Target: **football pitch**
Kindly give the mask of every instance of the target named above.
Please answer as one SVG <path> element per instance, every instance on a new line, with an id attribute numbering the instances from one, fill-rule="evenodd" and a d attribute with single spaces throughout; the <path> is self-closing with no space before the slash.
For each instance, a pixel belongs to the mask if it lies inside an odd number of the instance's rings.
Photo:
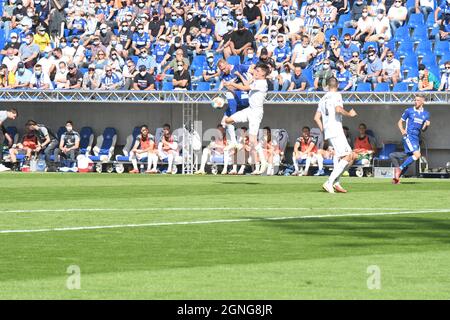
<path id="1" fill-rule="evenodd" d="M 326 194 L 321 189 L 324 177 L 159 176 L 115 174 L 22 174 L 9 173 L 0 175 L 0 299 L 450 299 L 450 179 L 404 179 L 401 185 L 391 185 L 390 180 L 369 178 L 343 178 L 343 185 L 349 190 L 349 194 Z"/>

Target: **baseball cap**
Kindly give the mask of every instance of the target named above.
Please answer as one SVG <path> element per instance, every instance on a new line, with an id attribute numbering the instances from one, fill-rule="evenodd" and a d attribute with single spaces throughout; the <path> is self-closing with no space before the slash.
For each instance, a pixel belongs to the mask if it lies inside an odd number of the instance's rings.
<path id="1" fill-rule="evenodd" d="M 139 67 L 139 71 L 146 71 L 147 70 L 145 65 L 140 65 Z"/>
<path id="2" fill-rule="evenodd" d="M 88 69 L 95 69 L 96 67 L 96 65 L 94 64 L 89 64 Z"/>
<path id="3" fill-rule="evenodd" d="M 214 54 L 211 52 L 207 52 L 206 57 L 214 57 Z"/>
<path id="4" fill-rule="evenodd" d="M 24 68 L 25 67 L 23 62 L 21 61 L 17 64 L 17 68 Z"/>
<path id="5" fill-rule="evenodd" d="M 46 30 L 44 26 L 40 26 L 38 29 L 38 31 L 45 31 Z"/>
<path id="6" fill-rule="evenodd" d="M 44 52 L 51 52 L 52 50 L 53 49 L 49 46 L 47 46 L 46 48 L 45 46 Z"/>
<path id="7" fill-rule="evenodd" d="M 241 19 L 238 23 L 237 27 L 239 28 L 237 29 L 241 29 L 245 28 L 245 25 L 243 21 Z"/>
<path id="8" fill-rule="evenodd" d="M 268 55 L 268 52 L 267 48 L 262 48 L 260 54 L 261 55 Z"/>
<path id="9" fill-rule="evenodd" d="M 75 63 L 70 63 L 68 66 L 68 68 L 76 68 L 76 67 Z"/>
<path id="10" fill-rule="evenodd" d="M 16 37 L 17 38 L 18 37 L 17 33 L 13 32 L 10 34 L 11 39 L 12 37 Z"/>

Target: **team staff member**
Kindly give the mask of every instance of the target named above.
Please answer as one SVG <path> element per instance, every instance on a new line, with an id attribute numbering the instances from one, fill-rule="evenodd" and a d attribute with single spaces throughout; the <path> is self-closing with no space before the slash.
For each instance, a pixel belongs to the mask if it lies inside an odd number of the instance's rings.
<path id="1" fill-rule="evenodd" d="M 43 149 L 45 156 L 45 160 L 48 165 L 50 162 L 50 156 L 59 145 L 59 141 L 58 140 L 51 130 L 46 127 L 46 126 L 42 124 L 38 124 L 35 120 L 29 120 L 26 125 L 30 131 L 34 132 L 38 139 L 38 145 L 36 149 L 37 152 L 41 152 Z"/>

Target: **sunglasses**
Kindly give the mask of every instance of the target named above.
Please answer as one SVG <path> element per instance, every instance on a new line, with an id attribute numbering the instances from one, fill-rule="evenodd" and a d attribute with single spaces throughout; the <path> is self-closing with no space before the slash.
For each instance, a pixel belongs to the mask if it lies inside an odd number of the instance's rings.
<path id="1" fill-rule="evenodd" d="M 104 70 L 107 72 L 112 72 L 112 70 L 110 69 L 108 70 Z"/>
<path id="2" fill-rule="evenodd" d="M 323 63 L 323 65 L 329 65 L 331 63 Z"/>
<path id="3" fill-rule="evenodd" d="M 387 55 L 387 57 L 393 57 L 393 55 Z"/>
<path id="4" fill-rule="evenodd" d="M 278 41 L 278 43 L 283 43 L 283 41 Z"/>
<path id="5" fill-rule="evenodd" d="M 353 55 L 354 58 L 358 58 L 360 56 L 356 55 Z"/>
<path id="6" fill-rule="evenodd" d="M 97 54 L 100 56 L 104 56 L 106 54 L 102 53 Z"/>

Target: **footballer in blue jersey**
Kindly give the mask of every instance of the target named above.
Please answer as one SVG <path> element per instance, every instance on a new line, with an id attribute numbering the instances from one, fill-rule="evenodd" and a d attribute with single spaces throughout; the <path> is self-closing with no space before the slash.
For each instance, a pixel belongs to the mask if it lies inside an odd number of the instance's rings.
<path id="1" fill-rule="evenodd" d="M 237 144 L 234 125 L 231 124 L 225 125 L 224 119 L 249 106 L 248 95 L 247 91 L 238 90 L 230 87 L 227 83 L 242 83 L 241 76 L 242 78 L 247 68 L 245 68 L 240 65 L 234 65 L 230 64 L 224 59 L 218 61 L 217 65 L 220 71 L 221 88 L 225 87 L 227 90 L 226 98 L 227 96 L 228 107 L 224 115 L 222 122 L 223 126 L 226 126 L 228 133 L 230 137 L 230 141 L 233 145 Z"/>
<path id="2" fill-rule="evenodd" d="M 404 162 L 399 167 L 395 168 L 395 171 L 393 180 L 393 184 L 400 184 L 400 176 L 405 172 L 409 165 L 421 157 L 420 148 L 420 138 L 421 132 L 425 131 L 430 124 L 430 115 L 428 111 L 424 109 L 425 97 L 422 95 L 417 95 L 415 99 L 415 106 L 410 108 L 406 109 L 398 122 L 398 126 L 403 137 L 402 139 L 405 151 L 408 156 Z"/>

